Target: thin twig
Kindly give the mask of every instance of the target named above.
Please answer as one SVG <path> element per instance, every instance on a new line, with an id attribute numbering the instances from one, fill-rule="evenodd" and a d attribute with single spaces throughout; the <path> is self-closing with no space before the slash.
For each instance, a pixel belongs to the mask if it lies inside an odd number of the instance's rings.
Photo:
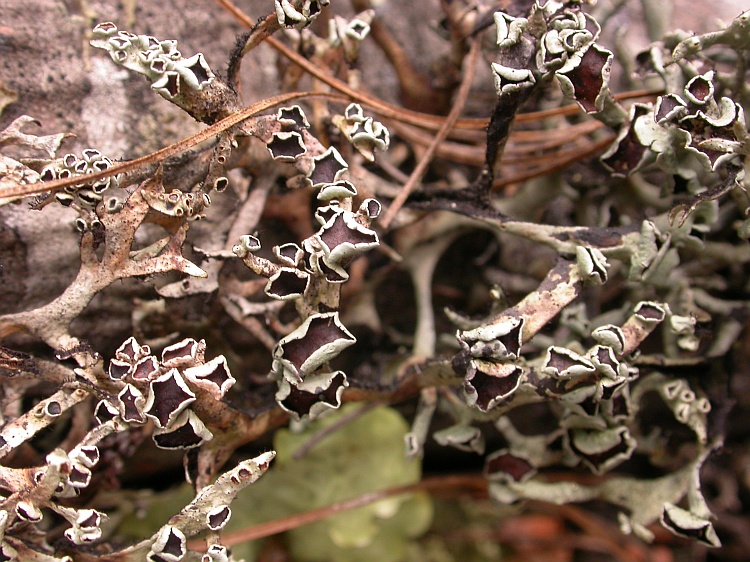
<path id="1" fill-rule="evenodd" d="M 567 168 L 573 162 L 581 160 L 602 151 L 613 142 L 614 136 L 611 135 L 597 141 L 593 142 L 586 148 L 576 148 L 569 151 L 558 151 L 555 155 L 558 159 L 548 163 L 548 165 L 532 169 L 522 173 L 512 176 L 503 177 L 494 181 L 492 187 L 495 189 L 511 184 L 520 182 Z"/>
<path id="2" fill-rule="evenodd" d="M 563 517 L 576 525 L 590 538 L 601 540 L 607 547 L 607 552 L 619 560 L 625 561 L 646 560 L 647 554 L 640 542 L 618 532 L 616 525 L 574 505 L 556 505 L 551 503 L 531 500 L 530 506 L 537 511 Z"/>
<path id="3" fill-rule="evenodd" d="M 299 98 L 316 97 L 324 97 L 343 102 L 349 101 L 342 96 L 323 92 L 292 92 L 278 95 L 262 100 L 240 110 L 201 131 L 182 140 L 140 158 L 115 164 L 104 171 L 83 175 L 87 184 L 103 178 L 130 172 L 147 165 L 157 163 L 191 148 L 259 113 L 273 107 Z M 5 188 L 0 191 L 0 199 L 19 197 L 60 190 L 65 187 L 81 183 L 82 175 L 78 175 L 51 181 Z"/>
<path id="4" fill-rule="evenodd" d="M 379 405 L 377 402 L 370 402 L 357 409 L 347 413 L 337 419 L 331 424 L 322 428 L 301 445 L 292 456 L 293 460 L 300 460 L 316 446 L 332 434 L 336 432 L 373 409 Z"/>
<path id="5" fill-rule="evenodd" d="M 557 156 L 557 152 L 544 152 L 571 145 L 575 141 L 604 128 L 603 124 L 597 121 L 586 121 L 579 124 L 551 130 L 513 131 L 510 140 L 505 148 L 503 164 L 518 165 L 523 159 L 544 157 L 545 163 L 549 163 L 549 158 Z M 485 150 L 483 145 L 460 143 L 446 140 L 439 145 L 436 156 L 458 163 L 479 167 L 484 164 Z M 396 124 L 394 128 L 403 140 L 425 147 L 429 145 L 433 137 L 426 131 L 409 125 L 401 124 Z M 407 177 L 399 171 L 403 177 L 398 181 L 403 182 L 407 181 Z M 385 169 L 383 163 L 386 159 L 379 159 L 378 164 Z M 486 138 L 482 138 L 482 142 L 486 143 Z M 574 157 L 573 162 L 580 159 Z M 392 175 L 391 170 L 385 170 Z"/>
<path id="6" fill-rule="evenodd" d="M 474 40 L 471 45 L 467 58 L 466 71 L 452 108 L 448 116 L 411 174 L 408 181 L 404 184 L 399 194 L 391 204 L 380 223 L 383 229 L 387 229 L 398 211 L 403 205 L 420 180 L 421 180 L 438 148 L 445 139 L 463 110 L 469 94 L 476 68 L 480 49 L 480 41 Z"/>
<path id="7" fill-rule="evenodd" d="M 379 491 L 367 493 L 352 499 L 346 500 L 298 514 L 256 525 L 237 531 L 227 533 L 222 536 L 222 544 L 229 547 L 283 532 L 323 519 L 333 515 L 368 505 L 380 500 L 405 494 L 423 491 L 446 489 L 450 490 L 460 488 L 473 490 L 485 495 L 487 482 L 482 475 L 448 475 L 438 477 L 426 478 L 418 483 L 395 487 Z M 193 540 L 188 542 L 188 549 L 193 550 L 205 550 L 204 540 Z"/>
<path id="8" fill-rule="evenodd" d="M 323 69 L 318 67 L 274 37 L 268 36 L 265 40 L 271 47 L 310 74 L 336 90 L 377 112 L 382 116 L 432 130 L 439 130 L 446 117 L 427 114 L 392 105 L 364 92 L 353 89 L 344 82 L 330 75 Z M 577 115 L 581 110 L 577 103 L 563 107 L 517 115 L 516 122 L 527 122 L 557 116 Z M 248 28 L 252 28 L 256 23 L 229 0 L 217 0 L 215 1 Z M 488 120 L 481 118 L 471 118 L 456 120 L 455 128 L 481 130 L 487 128 Z M 615 99 L 620 100 L 660 95 L 664 90 L 642 90 L 615 95 Z"/>
<path id="9" fill-rule="evenodd" d="M 313 64 L 303 56 L 296 52 L 274 37 L 268 36 L 265 40 L 271 47 L 313 76 L 329 86 L 374 110 L 381 115 L 427 128 L 438 129 L 442 124 L 444 118 L 409 110 L 386 103 L 376 97 L 354 89 L 344 82 L 330 75 L 323 69 Z M 236 19 L 250 29 L 254 26 L 255 22 L 229 0 L 216 0 L 216 2 L 233 15 Z"/>

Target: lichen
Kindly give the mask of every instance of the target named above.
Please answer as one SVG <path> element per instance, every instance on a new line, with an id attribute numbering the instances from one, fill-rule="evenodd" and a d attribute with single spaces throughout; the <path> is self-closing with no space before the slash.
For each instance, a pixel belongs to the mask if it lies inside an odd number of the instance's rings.
<path id="1" fill-rule="evenodd" d="M 729 510 L 738 521 L 746 482 L 725 479 L 738 469 L 715 452 L 736 435 L 725 426 L 746 358 L 748 201 L 747 61 L 750 11 L 705 34 L 667 33 L 630 62 L 611 32 L 616 15 L 588 0 L 541 0 L 497 11 L 487 3 L 442 2 L 443 20 L 429 35 L 397 40 L 393 6 L 354 2 L 345 18 L 324 0 L 276 0 L 230 52 L 226 76 L 210 68 L 202 52 L 184 57 L 175 40 L 124 31 L 105 21 L 92 30 L 93 53 L 149 80 L 125 82 L 131 100 L 156 93 L 206 127 L 189 138 L 133 160 L 73 142 L 71 133 L 29 134 L 34 117 L 15 117 L 0 133 L 0 204 L 9 220 L 0 227 L 0 274 L 7 301 L 16 300 L 13 283 L 36 288 L 0 316 L 0 560 L 233 561 L 244 555 L 232 550 L 232 526 L 294 514 L 292 522 L 345 508 L 354 491 L 371 498 L 397 494 L 366 509 L 290 532 L 274 543 L 300 559 L 445 559 L 463 531 L 446 536 L 434 531 L 419 543 L 433 513 L 425 494 L 406 498 L 403 491 L 470 485 L 491 497 L 494 507 L 467 500 L 438 522 L 517 516 L 543 503 L 585 505 L 582 511 L 549 511 L 544 517 L 575 517 L 579 527 L 590 509 L 643 541 L 662 540 L 652 525 L 713 548 L 738 540 L 731 526 L 715 524 Z M 139 463 L 126 461 L 144 446 L 190 487 L 189 497 L 173 509 L 160 505 L 165 493 L 133 493 L 130 487 L 151 485 L 148 478 L 129 479 Z M 483 560 L 524 545 L 493 518 L 488 540 L 478 526 L 468 556 Z M 374 62 L 370 42 L 383 51 L 399 82 L 399 106 L 382 100 Z M 128 539 L 117 521 L 150 503 L 164 518 Z M 280 460 L 253 503 L 233 503 L 239 492 L 266 472 L 276 453 L 263 451 L 272 432 Z M 650 547 L 600 536 L 597 541 L 558 541 L 617 555 Z M 245 104 L 269 71 L 277 72 L 283 94 Z M 440 472 L 438 457 L 475 474 L 421 479 L 421 467 Z M 263 41 L 289 62 L 242 61 Z M 58 248 L 63 235 L 78 252 L 75 276 Z M 411 65 L 409 49 L 418 42 L 435 64 Z M 28 216 L 39 236 L 20 236 L 17 226 Z M 22 276 L 11 270 L 20 261 L 28 266 Z M 17 203 L 34 194 L 30 210 Z"/>

